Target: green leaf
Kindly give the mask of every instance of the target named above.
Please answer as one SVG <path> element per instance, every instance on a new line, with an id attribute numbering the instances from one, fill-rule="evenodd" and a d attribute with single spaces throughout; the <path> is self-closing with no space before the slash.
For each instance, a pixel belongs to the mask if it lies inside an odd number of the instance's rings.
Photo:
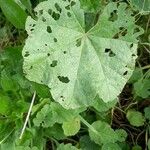
<path id="1" fill-rule="evenodd" d="M 11 101 L 9 97 L 4 95 L 0 94 L 0 115 L 6 115 L 10 112 L 11 106 L 10 108 L 11 102 Z"/>
<path id="2" fill-rule="evenodd" d="M 64 132 L 60 124 L 54 124 L 53 126 L 48 128 L 44 130 L 44 135 L 49 138 L 53 137 L 54 138 L 58 140 L 62 140 L 66 138 L 66 135 L 65 137 Z"/>
<path id="3" fill-rule="evenodd" d="M 72 120 L 67 121 L 69 122 L 64 122 L 62 126 L 63 130 L 64 130 L 64 134 L 67 136 L 72 136 L 76 134 L 77 134 L 80 129 L 80 119 L 79 118 L 75 118 Z"/>
<path id="4" fill-rule="evenodd" d="M 142 150 L 142 147 L 138 145 L 136 145 L 132 147 L 132 150 Z"/>
<path id="5" fill-rule="evenodd" d="M 39 127 L 40 126 L 42 126 L 46 128 L 48 127 L 52 127 L 55 123 L 62 123 L 67 122 L 74 119 L 74 118 L 78 116 L 78 114 L 84 110 L 85 109 L 67 110 L 62 107 L 62 106 L 57 103 L 55 103 L 51 102 L 51 104 L 47 104 L 40 110 L 42 111 L 39 111 L 33 121 L 35 125 Z"/>
<path id="6" fill-rule="evenodd" d="M 17 28 L 24 29 L 25 25 L 25 20 L 26 22 L 27 15 L 23 9 L 22 8 L 21 9 L 19 5 L 12 0 L 7 0 L 7 4 L 5 0 L 0 0 L 0 6 L 4 14 L 11 23 Z"/>
<path id="7" fill-rule="evenodd" d="M 118 141 L 118 136 L 114 130 L 110 127 L 110 125 L 105 122 L 99 121 L 97 121 L 93 123 L 92 126 L 94 128 L 93 130 L 89 129 L 89 133 L 91 140 L 92 140 L 96 143 L 100 145 L 102 144 L 111 143 L 116 143 L 114 142 Z"/>
<path id="8" fill-rule="evenodd" d="M 7 27 L 5 26 L 1 28 L 0 29 L 0 39 L 6 38 L 7 36 Z"/>
<path id="9" fill-rule="evenodd" d="M 2 63 L 4 66 L 5 72 L 7 72 L 9 74 L 13 75 L 17 73 L 21 74 L 22 72 L 22 62 L 23 64 L 22 53 L 21 55 L 22 51 L 22 46 L 18 46 L 20 47 L 9 47 L 5 48 L 3 52 L 1 52 L 0 58 L 2 62 Z"/>
<path id="10" fill-rule="evenodd" d="M 56 103 L 51 103 L 51 108 L 53 115 L 53 119 L 56 121 L 54 122 L 61 123 L 74 119 L 74 118 L 79 116 L 79 113 L 83 112 L 84 110 L 85 112 L 85 108 L 75 109 L 64 109 L 60 104 Z"/>
<path id="11" fill-rule="evenodd" d="M 147 147 L 148 145 L 148 150 L 150 150 L 150 139 L 148 139 L 148 144 Z"/>
<path id="12" fill-rule="evenodd" d="M 38 112 L 36 116 L 36 119 L 35 117 L 33 121 L 35 125 L 36 126 L 42 126 L 46 128 L 54 125 L 55 121 L 50 118 L 52 118 L 52 114 L 50 105 L 48 104 L 47 104 L 41 109 L 42 110 Z"/>
<path id="13" fill-rule="evenodd" d="M 136 126 L 136 127 L 143 126 L 145 121 L 145 119 L 141 112 L 133 110 L 130 110 L 128 111 L 126 116 L 131 125 Z"/>
<path id="14" fill-rule="evenodd" d="M 97 97 L 96 96 L 94 103 L 92 105 L 96 110 L 100 112 L 104 112 L 107 111 L 115 106 L 117 102 L 117 99 L 114 100 L 106 103 L 101 99 L 100 99 Z"/>
<path id="15" fill-rule="evenodd" d="M 100 10 L 101 6 L 101 0 L 80 0 L 81 5 L 81 9 L 82 7 L 85 11 L 90 12 L 98 12 L 96 11 Z"/>
<path id="16" fill-rule="evenodd" d="M 135 68 L 135 69 L 130 79 L 129 78 L 129 83 L 135 83 L 136 82 L 143 77 L 143 74 L 141 68 Z"/>
<path id="17" fill-rule="evenodd" d="M 141 14 L 146 15 L 149 13 L 150 13 L 150 0 L 130 0 L 131 5 L 137 9 Z"/>
<path id="18" fill-rule="evenodd" d="M 74 146 L 73 146 L 70 144 L 65 144 L 67 145 L 61 144 L 60 144 L 57 149 L 58 150 L 80 150 L 78 149 Z"/>
<path id="19" fill-rule="evenodd" d="M 14 81 L 10 75 L 10 74 L 7 73 L 6 70 L 3 70 L 1 73 L 1 77 L 0 82 L 1 86 L 4 91 L 17 91 L 19 87 L 18 86 L 16 82 Z"/>
<path id="20" fill-rule="evenodd" d="M 104 144 L 102 147 L 102 150 L 121 150 L 121 149 L 117 143 L 106 143 L 108 144 Z"/>
<path id="21" fill-rule="evenodd" d="M 150 84 L 150 79 L 142 79 L 144 80 L 140 80 L 134 84 L 134 88 L 136 95 L 142 97 L 142 98 L 146 98 L 150 96 L 150 86 L 149 82 Z"/>
<path id="22" fill-rule="evenodd" d="M 146 107 L 144 110 L 145 116 L 145 118 L 150 120 L 150 107 Z"/>
<path id="23" fill-rule="evenodd" d="M 80 146 L 82 150 L 99 150 L 100 148 L 100 146 L 95 143 L 92 141 L 91 141 L 89 136 L 87 135 L 85 135 L 81 137 L 80 140 Z"/>
<path id="24" fill-rule="evenodd" d="M 35 83 L 32 83 L 32 85 L 36 91 L 38 95 L 42 98 L 47 98 L 51 97 L 50 91 L 48 87 L 47 86 Z"/>
<path id="25" fill-rule="evenodd" d="M 49 0 L 39 4 L 35 10 L 37 13 L 37 20 L 34 20 L 29 16 L 26 23 L 26 29 L 29 36 L 23 49 L 24 63 L 23 67 L 27 78 L 32 81 L 42 84 L 48 85 L 51 90 L 52 98 L 66 108 L 76 108 L 82 106 L 89 106 L 97 95 L 105 102 L 113 101 L 120 93 L 133 72 L 135 64 L 135 60 L 137 57 L 137 37 L 144 31 L 135 24 L 135 19 L 125 3 L 121 3 L 118 7 L 116 3 L 109 3 L 103 11 L 97 24 L 89 31 L 85 33 L 85 24 L 84 13 L 82 9 L 80 9 L 80 4 L 79 0 L 69 1 Z M 135 33 L 135 28 L 139 29 L 139 31 Z"/>
<path id="26" fill-rule="evenodd" d="M 126 139 L 128 135 L 126 131 L 122 129 L 119 129 L 115 130 L 115 131 L 118 136 L 118 141 L 120 142 L 124 142 Z"/>
<path id="27" fill-rule="evenodd" d="M 23 5 L 25 6 L 28 11 L 28 12 L 32 13 L 32 6 L 30 0 L 20 0 Z"/>
<path id="28" fill-rule="evenodd" d="M 131 150 L 129 144 L 126 142 L 122 142 L 117 144 L 120 146 L 121 150 Z"/>
<path id="29" fill-rule="evenodd" d="M 41 110 L 41 107 L 42 109 L 45 104 L 49 104 L 51 102 L 49 98 L 44 98 L 46 99 L 42 99 L 38 102 L 39 103 L 33 106 L 31 115 L 33 115 L 40 110 Z"/>

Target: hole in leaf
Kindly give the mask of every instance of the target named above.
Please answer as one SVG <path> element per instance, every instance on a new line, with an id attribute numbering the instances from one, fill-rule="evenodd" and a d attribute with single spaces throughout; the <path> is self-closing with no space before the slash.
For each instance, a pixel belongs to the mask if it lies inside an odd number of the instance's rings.
<path id="1" fill-rule="evenodd" d="M 33 66 L 31 66 L 30 69 L 33 69 Z"/>
<path id="2" fill-rule="evenodd" d="M 81 39 L 82 38 L 76 40 L 76 46 L 79 47 L 81 46 Z"/>
<path id="3" fill-rule="evenodd" d="M 30 55 L 28 51 L 26 51 L 24 57 L 28 57 Z"/>
<path id="4" fill-rule="evenodd" d="M 120 30 L 126 29 L 123 27 L 119 27 L 119 31 Z"/>
<path id="5" fill-rule="evenodd" d="M 71 6 L 74 6 L 76 3 L 77 2 L 71 1 Z"/>
<path id="6" fill-rule="evenodd" d="M 133 42 L 130 46 L 131 49 L 133 46 Z"/>
<path id="7" fill-rule="evenodd" d="M 117 55 L 112 51 L 109 52 L 109 57 L 113 57 Z"/>
<path id="8" fill-rule="evenodd" d="M 125 36 L 127 33 L 127 29 L 123 28 L 125 27 L 120 27 L 119 29 L 120 31 L 112 37 L 115 39 L 118 39 L 119 37 L 119 35 Z"/>
<path id="9" fill-rule="evenodd" d="M 114 39 L 118 39 L 119 37 L 119 33 L 116 33 L 113 37 Z"/>
<path id="10" fill-rule="evenodd" d="M 35 30 L 33 28 L 29 30 L 31 31 L 31 32 Z"/>
<path id="11" fill-rule="evenodd" d="M 121 30 L 121 35 L 124 36 L 127 34 L 127 29 L 124 28 L 122 32 Z"/>
<path id="12" fill-rule="evenodd" d="M 63 100 L 61 101 L 64 101 L 64 97 L 62 96 L 59 97 Z"/>
<path id="13" fill-rule="evenodd" d="M 69 83 L 70 81 L 68 77 L 60 76 L 58 76 L 58 78 L 61 82 L 65 83 Z"/>
<path id="14" fill-rule="evenodd" d="M 113 13 L 117 13 L 117 10 L 114 10 Z"/>
<path id="15" fill-rule="evenodd" d="M 70 10 L 70 5 L 67 5 L 65 8 L 66 10 Z"/>
<path id="16" fill-rule="evenodd" d="M 65 54 L 68 52 L 66 51 L 62 52 Z"/>
<path id="17" fill-rule="evenodd" d="M 53 13 L 52 9 L 49 9 L 48 11 L 49 15 L 52 15 L 52 11 Z"/>
<path id="18" fill-rule="evenodd" d="M 71 13 L 69 12 L 67 12 L 67 16 L 70 17 L 71 17 Z"/>
<path id="19" fill-rule="evenodd" d="M 46 22 L 46 20 L 43 16 L 42 18 L 42 21 L 45 22 Z"/>
<path id="20" fill-rule="evenodd" d="M 53 60 L 51 65 L 49 66 L 54 67 L 58 66 L 57 65 L 57 61 L 55 60 Z"/>
<path id="21" fill-rule="evenodd" d="M 118 19 L 117 10 L 114 10 L 113 13 L 112 11 L 108 20 L 113 22 L 117 20 Z"/>
<path id="22" fill-rule="evenodd" d="M 55 12 L 54 13 L 53 11 L 52 16 L 54 20 L 59 20 L 60 16 L 60 14 Z"/>
<path id="23" fill-rule="evenodd" d="M 112 49 L 106 48 L 105 51 L 105 53 L 109 53 L 109 57 L 113 57 L 117 55 L 111 50 Z"/>
<path id="24" fill-rule="evenodd" d="M 125 71 L 123 74 L 124 76 L 127 75 L 128 71 Z"/>
<path id="25" fill-rule="evenodd" d="M 106 48 L 105 51 L 105 53 L 107 53 L 111 51 L 111 49 Z"/>
<path id="26" fill-rule="evenodd" d="M 55 7 L 57 11 L 61 13 L 62 10 L 58 4 L 59 3 L 55 3 Z"/>
<path id="27" fill-rule="evenodd" d="M 123 27 L 121 27 L 119 28 L 120 32 L 120 33 L 124 34 L 127 33 L 127 29 Z"/>
<path id="28" fill-rule="evenodd" d="M 132 53 L 132 57 L 135 57 L 137 55 L 133 54 Z"/>
<path id="29" fill-rule="evenodd" d="M 47 44 L 44 45 L 47 46 Z"/>
<path id="30" fill-rule="evenodd" d="M 42 15 L 43 14 L 43 10 L 39 10 L 39 14 Z"/>
<path id="31" fill-rule="evenodd" d="M 50 53 L 47 53 L 47 56 L 50 56 Z"/>
<path id="32" fill-rule="evenodd" d="M 48 33 L 52 33 L 52 30 L 50 26 L 47 26 L 47 31 Z"/>
<path id="33" fill-rule="evenodd" d="M 140 30 L 137 26 L 134 30 L 134 33 L 141 31 Z"/>
<path id="34" fill-rule="evenodd" d="M 54 42 L 57 42 L 57 38 L 54 38 Z"/>

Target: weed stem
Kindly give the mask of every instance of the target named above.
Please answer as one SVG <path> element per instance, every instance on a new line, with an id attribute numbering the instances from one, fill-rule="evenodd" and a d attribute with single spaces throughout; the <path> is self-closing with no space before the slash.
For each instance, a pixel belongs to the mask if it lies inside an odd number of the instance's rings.
<path id="1" fill-rule="evenodd" d="M 33 95 L 31 103 L 29 109 L 25 122 L 20 135 L 19 139 L 22 139 L 24 133 L 26 128 L 27 123 L 29 119 L 32 109 L 35 99 L 36 95 L 36 90 Z"/>

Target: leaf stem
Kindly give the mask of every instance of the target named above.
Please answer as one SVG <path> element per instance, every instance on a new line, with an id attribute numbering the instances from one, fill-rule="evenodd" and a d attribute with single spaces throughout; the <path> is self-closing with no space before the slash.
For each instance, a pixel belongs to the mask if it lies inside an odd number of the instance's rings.
<path id="1" fill-rule="evenodd" d="M 137 105 L 137 100 L 136 102 L 129 104 L 127 108 L 126 107 L 125 112 L 131 107 L 134 105 Z"/>
<path id="2" fill-rule="evenodd" d="M 81 116 L 79 116 L 80 119 L 83 124 L 84 124 L 92 131 L 96 134 L 98 135 L 97 129 L 96 131 L 95 128 L 91 125 Z"/>

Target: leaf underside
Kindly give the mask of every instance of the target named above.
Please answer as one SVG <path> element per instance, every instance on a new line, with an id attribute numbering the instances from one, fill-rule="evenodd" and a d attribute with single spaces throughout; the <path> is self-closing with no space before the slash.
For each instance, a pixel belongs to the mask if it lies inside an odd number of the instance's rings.
<path id="1" fill-rule="evenodd" d="M 47 85 L 50 89 L 53 99 L 66 108 L 76 108 L 82 106 L 87 106 L 91 104 L 96 96 L 98 96 L 105 102 L 113 100 L 117 97 L 132 74 L 135 64 L 135 60 L 137 57 L 137 37 L 143 32 L 134 22 L 134 18 L 126 7 L 126 3 L 121 3 L 119 6 L 115 3 L 108 4 L 101 15 L 96 25 L 85 34 L 84 13 L 82 9 L 80 9 L 80 0 L 48 0 L 48 1 L 40 3 L 35 10 L 37 14 L 37 18 L 35 21 L 29 16 L 26 23 L 26 29 L 29 35 L 23 50 L 24 64 L 24 71 L 28 79 L 35 82 Z"/>

